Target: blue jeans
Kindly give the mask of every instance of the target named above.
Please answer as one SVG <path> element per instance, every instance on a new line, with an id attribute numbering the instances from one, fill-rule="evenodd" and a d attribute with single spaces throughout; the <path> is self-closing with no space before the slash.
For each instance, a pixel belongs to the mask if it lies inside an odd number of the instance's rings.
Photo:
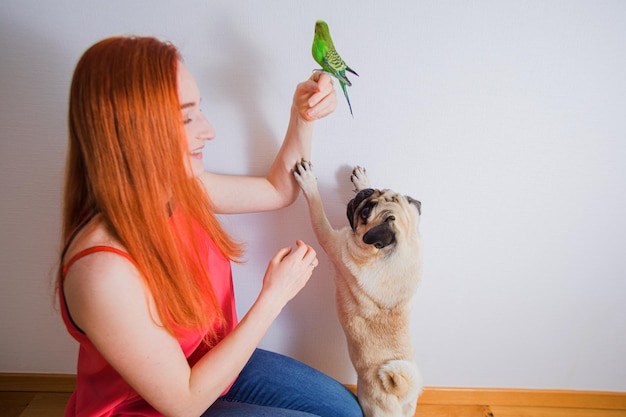
<path id="1" fill-rule="evenodd" d="M 364 417 L 355 395 L 343 385 L 326 375 L 300 362 L 282 355 L 259 349 L 256 350 L 229 391 L 215 402 L 201 417 L 225 416 L 284 417 Z"/>

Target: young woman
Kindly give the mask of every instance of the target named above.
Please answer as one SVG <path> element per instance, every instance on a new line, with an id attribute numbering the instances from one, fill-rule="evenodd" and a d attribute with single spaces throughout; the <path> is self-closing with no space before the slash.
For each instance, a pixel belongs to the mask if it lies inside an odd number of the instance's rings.
<path id="1" fill-rule="evenodd" d="M 221 227 L 214 213 L 241 213 L 277 209 L 292 204 L 299 192 L 291 173 L 296 161 L 310 156 L 313 121 L 331 113 L 336 107 L 335 91 L 328 74 L 317 72 L 296 87 L 285 139 L 266 177 L 221 176 L 204 171 L 202 156 L 205 146 L 216 134 L 200 109 L 201 98 L 196 82 L 173 45 L 148 37 L 118 37 L 102 40 L 87 50 L 77 64 L 71 86 L 69 112 L 69 144 L 64 201 L 63 251 L 59 283 L 62 314 L 69 332 L 80 344 L 76 389 L 67 407 L 66 416 L 362 416 L 356 398 L 339 383 L 303 364 L 283 356 L 257 349 L 258 343 L 287 302 L 303 288 L 318 262 L 315 251 L 303 242 L 278 250 L 267 266 L 260 295 L 239 322 L 235 310 L 230 263 L 240 258 L 243 249 Z"/>

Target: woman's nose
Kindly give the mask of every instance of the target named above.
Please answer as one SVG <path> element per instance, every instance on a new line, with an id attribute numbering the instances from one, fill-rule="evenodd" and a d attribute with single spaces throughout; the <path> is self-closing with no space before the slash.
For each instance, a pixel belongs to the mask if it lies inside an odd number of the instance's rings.
<path id="1" fill-rule="evenodd" d="M 200 114 L 201 120 L 201 128 L 200 133 L 201 139 L 208 140 L 212 140 L 215 136 L 215 132 L 213 126 L 203 114 Z"/>

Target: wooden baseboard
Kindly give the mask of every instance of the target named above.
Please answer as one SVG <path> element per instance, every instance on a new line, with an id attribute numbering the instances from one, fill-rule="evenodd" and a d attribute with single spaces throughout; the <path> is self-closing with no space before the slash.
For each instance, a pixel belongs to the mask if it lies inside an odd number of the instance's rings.
<path id="1" fill-rule="evenodd" d="M 557 390 L 511 389 L 466 388 L 426 387 L 418 402 L 421 405 L 444 405 L 448 406 L 479 405 L 518 407 L 551 407 L 608 410 L 626 410 L 626 392 L 614 392 Z M 37 392 L 68 393 L 74 391 L 76 384 L 76 375 L 56 374 L 0 373 L 0 392 Z M 355 391 L 355 385 L 347 385 L 351 390 Z"/>
<path id="2" fill-rule="evenodd" d="M 419 401 L 424 404 L 453 405 L 487 404 L 491 406 L 530 407 L 545 407 L 620 410 L 626 410 L 626 392 L 577 391 L 573 390 L 516 389 L 461 388 L 440 388 L 430 387 L 425 389 Z"/>
<path id="3" fill-rule="evenodd" d="M 425 387 L 423 392 L 418 401 L 419 405 L 435 405 L 458 406 L 482 405 L 516 407 L 550 407 L 607 410 L 626 410 L 626 392 L 612 392 L 590 391 L 526 389 L 463 388 Z M 356 385 L 346 385 L 355 393 Z"/>
<path id="4" fill-rule="evenodd" d="M 76 376 L 68 374 L 42 374 L 20 373 L 0 373 L 0 392 L 56 392 L 60 393 L 67 392 L 73 392 L 76 385 Z"/>

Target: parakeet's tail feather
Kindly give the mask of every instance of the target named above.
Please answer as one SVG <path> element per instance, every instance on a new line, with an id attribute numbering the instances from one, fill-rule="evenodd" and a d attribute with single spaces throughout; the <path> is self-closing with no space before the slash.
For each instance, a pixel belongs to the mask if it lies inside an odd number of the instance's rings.
<path id="1" fill-rule="evenodd" d="M 352 110 L 351 105 L 348 94 L 346 84 L 340 81 L 340 84 L 344 93 L 344 95 L 347 101 L 350 111 L 352 117 L 354 117 L 353 114 Z"/>
<path id="2" fill-rule="evenodd" d="M 353 74 L 357 76 L 359 76 L 354 70 L 347 66 L 346 67 L 346 71 L 348 71 Z"/>

